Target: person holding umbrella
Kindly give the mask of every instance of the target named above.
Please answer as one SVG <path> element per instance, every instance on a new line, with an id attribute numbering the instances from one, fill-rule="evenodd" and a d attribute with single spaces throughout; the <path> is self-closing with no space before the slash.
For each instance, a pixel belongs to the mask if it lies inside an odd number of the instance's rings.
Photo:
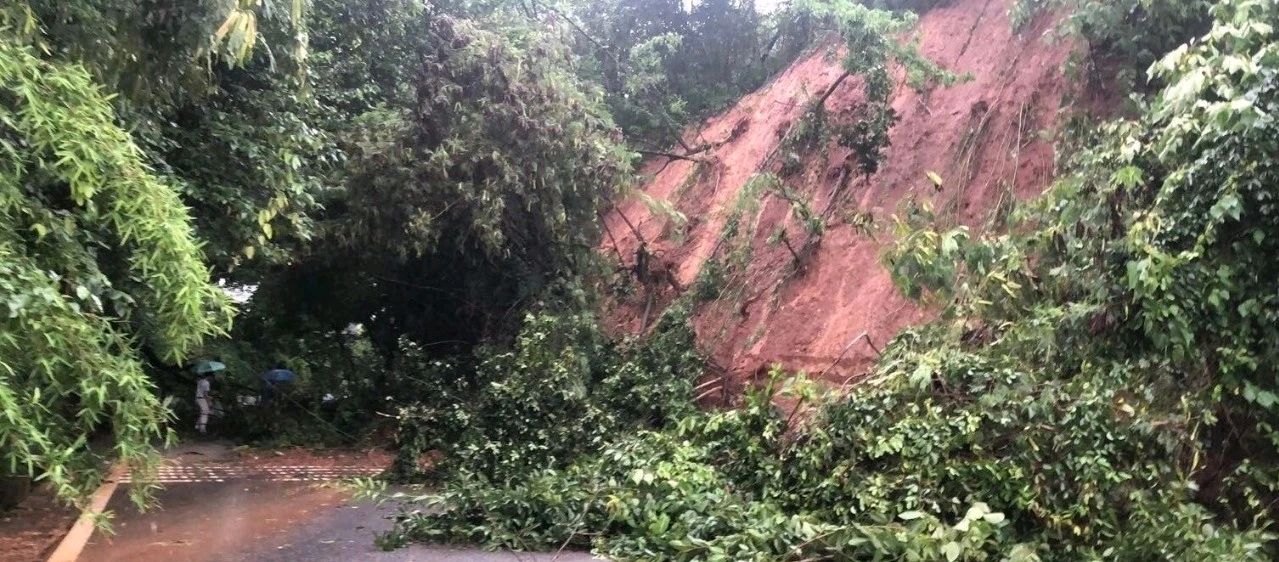
<path id="1" fill-rule="evenodd" d="M 283 386 L 292 383 L 296 376 L 294 372 L 288 369 L 281 363 L 276 363 L 273 368 L 263 373 L 261 377 L 262 385 L 262 403 L 265 405 L 270 405 Z"/>
<path id="2" fill-rule="evenodd" d="M 198 411 L 196 426 L 196 431 L 202 435 L 206 433 L 207 423 L 211 410 L 211 379 L 214 374 L 225 369 L 225 365 L 217 361 L 201 361 L 195 365 L 194 370 L 197 376 L 195 399 Z"/>

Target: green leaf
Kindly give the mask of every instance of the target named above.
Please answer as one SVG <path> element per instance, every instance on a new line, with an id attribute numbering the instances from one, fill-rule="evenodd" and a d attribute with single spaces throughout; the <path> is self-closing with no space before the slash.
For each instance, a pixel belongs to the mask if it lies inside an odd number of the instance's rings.
<path id="1" fill-rule="evenodd" d="M 960 544 L 954 541 L 946 542 L 941 548 L 941 551 L 948 562 L 953 562 L 958 559 L 962 551 L 962 548 Z"/>
<path id="2" fill-rule="evenodd" d="M 1129 165 L 1121 168 L 1114 173 L 1111 180 L 1113 184 L 1128 189 L 1134 188 L 1141 184 L 1143 180 L 1142 178 L 1143 174 L 1141 169 L 1136 166 Z"/>

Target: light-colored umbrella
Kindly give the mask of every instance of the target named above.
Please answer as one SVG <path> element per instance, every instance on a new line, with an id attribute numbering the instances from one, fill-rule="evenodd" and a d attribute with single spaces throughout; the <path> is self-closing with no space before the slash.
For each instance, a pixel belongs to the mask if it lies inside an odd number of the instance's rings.
<path id="1" fill-rule="evenodd" d="M 215 361 L 200 361 L 193 368 L 194 372 L 198 374 L 207 374 L 224 371 L 226 367 L 223 363 Z"/>

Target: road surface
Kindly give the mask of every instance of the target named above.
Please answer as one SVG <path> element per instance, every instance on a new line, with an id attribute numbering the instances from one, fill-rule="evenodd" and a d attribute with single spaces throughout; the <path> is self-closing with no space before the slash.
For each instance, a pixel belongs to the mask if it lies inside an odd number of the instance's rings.
<path id="1" fill-rule="evenodd" d="M 161 475 L 165 488 L 156 495 L 162 507 L 141 514 L 127 501 L 127 484 L 121 486 L 107 507 L 115 513 L 113 537 L 95 532 L 79 559 L 88 562 L 297 562 L 411 562 L 583 562 L 595 559 L 583 553 L 542 554 L 485 552 L 480 550 L 416 545 L 388 552 L 379 551 L 372 543 L 375 535 L 390 528 L 396 507 L 353 501 L 341 487 L 332 484 L 333 475 L 353 467 L 311 467 L 296 465 L 280 468 L 246 468 L 214 449 L 211 455 L 208 448 L 196 463 L 175 455 L 175 463 Z"/>

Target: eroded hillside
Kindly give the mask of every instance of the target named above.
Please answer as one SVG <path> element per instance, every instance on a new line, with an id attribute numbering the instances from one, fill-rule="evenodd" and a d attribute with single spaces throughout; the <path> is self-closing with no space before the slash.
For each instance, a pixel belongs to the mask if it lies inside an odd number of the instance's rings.
<path id="1" fill-rule="evenodd" d="M 644 289 L 613 302 L 608 316 L 617 331 L 641 332 L 663 306 L 693 287 L 705 267 L 726 261 L 725 224 L 731 221 L 750 234 L 745 269 L 716 281 L 718 298 L 699 303 L 694 322 L 701 345 L 738 383 L 774 363 L 841 383 L 861 374 L 881 347 L 903 327 L 923 320 L 928 314 L 896 292 L 880 257 L 891 238 L 893 217 L 909 198 L 929 203 L 943 219 L 979 227 L 1009 198 L 1024 198 L 1039 193 L 1050 183 L 1055 155 L 1051 138 L 1073 85 L 1064 72 L 1071 47 L 1052 35 L 1050 18 L 1042 18 L 1017 34 L 1007 18 L 1011 0 L 956 0 L 922 15 L 915 32 L 922 53 L 947 69 L 970 78 L 957 85 L 915 91 L 900 77 L 892 104 L 900 119 L 890 130 L 891 145 L 875 174 L 862 175 L 848 150 L 834 145 L 799 156 L 800 167 L 783 170 L 778 146 L 816 98 L 838 80 L 841 70 L 832 48 L 819 49 L 802 58 L 768 84 L 686 137 L 687 145 L 712 147 L 686 160 L 655 156 L 643 164 L 648 183 L 606 217 L 607 233 L 601 248 L 633 267 L 642 244 L 651 257 Z M 777 174 L 824 225 L 819 241 L 800 225 L 795 198 L 789 201 L 774 191 L 750 192 L 753 177 L 762 172 Z M 841 83 L 824 105 L 831 119 L 849 121 L 864 97 L 856 79 Z M 684 225 L 672 213 L 655 211 L 654 200 L 668 202 L 688 220 Z M 812 254 L 794 258 L 794 247 L 807 247 Z M 742 205 L 745 199 L 758 199 L 758 204 Z"/>

